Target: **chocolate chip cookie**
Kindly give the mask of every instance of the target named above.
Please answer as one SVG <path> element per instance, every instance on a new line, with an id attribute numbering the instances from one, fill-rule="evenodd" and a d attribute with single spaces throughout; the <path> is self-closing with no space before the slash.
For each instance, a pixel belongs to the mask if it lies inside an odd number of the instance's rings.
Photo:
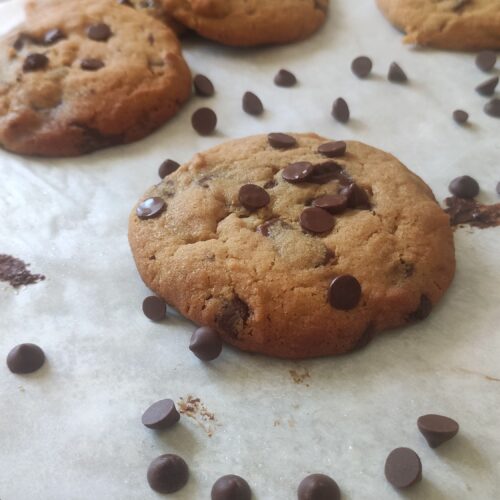
<path id="1" fill-rule="evenodd" d="M 322 25 L 326 18 L 328 7 L 328 0 L 283 0 L 279 2 L 267 0 L 162 0 L 167 12 L 175 19 L 204 37 L 230 46 L 254 46 L 266 44 L 279 44 L 291 42 L 305 38 L 313 33 Z"/>
<path id="2" fill-rule="evenodd" d="M 48 156 L 75 156 L 108 146 L 135 141 L 145 136 L 168 120 L 190 95 L 191 77 L 174 33 L 162 23 L 147 15 L 111 0 L 93 1 L 77 4 L 55 0 L 40 2 L 27 7 L 26 23 L 0 40 L 0 144 L 8 150 L 22 154 Z"/>
<path id="3" fill-rule="evenodd" d="M 379 7 L 389 20 L 398 28 L 406 33 L 404 40 L 407 43 L 431 46 L 444 49 L 463 50 L 500 49 L 500 0 L 377 0 Z"/>
<path id="4" fill-rule="evenodd" d="M 147 192 L 130 216 L 129 239 L 139 272 L 148 286 L 195 323 L 217 329 L 225 341 L 244 350 L 285 358 L 303 358 L 343 353 L 363 346 L 378 332 L 425 318 L 450 285 L 455 267 L 453 238 L 449 218 L 439 206 L 427 185 L 391 155 L 358 142 L 330 141 L 314 134 L 289 134 L 274 133 L 231 141 L 197 155 Z"/>

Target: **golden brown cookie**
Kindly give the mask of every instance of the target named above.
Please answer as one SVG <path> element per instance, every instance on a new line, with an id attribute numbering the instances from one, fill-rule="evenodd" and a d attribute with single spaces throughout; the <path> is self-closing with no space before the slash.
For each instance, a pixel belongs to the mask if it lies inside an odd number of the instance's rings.
<path id="1" fill-rule="evenodd" d="M 447 49 L 462 50 L 500 49 L 500 0 L 377 0 L 379 7 L 389 20 L 398 28 L 406 33 L 404 41 L 408 43 Z"/>
<path id="2" fill-rule="evenodd" d="M 73 2 L 62 3 L 56 0 L 28 7 L 26 23 L 0 40 L 0 144 L 8 150 L 22 154 L 48 156 L 75 156 L 111 145 L 128 143 L 142 138 L 167 121 L 190 95 L 191 81 L 190 72 L 182 56 L 179 44 L 173 32 L 160 22 L 129 7 L 119 5 L 113 0 L 81 3 L 76 10 Z"/>
<path id="3" fill-rule="evenodd" d="M 450 285 L 455 267 L 453 238 L 448 217 L 438 205 L 426 184 L 391 155 L 358 142 L 332 143 L 314 134 L 262 135 L 231 141 L 199 154 L 147 192 L 130 216 L 129 239 L 138 270 L 148 286 L 195 323 L 216 328 L 227 342 L 245 350 L 286 358 L 303 358 L 343 353 L 364 346 L 375 333 L 425 318 Z"/>

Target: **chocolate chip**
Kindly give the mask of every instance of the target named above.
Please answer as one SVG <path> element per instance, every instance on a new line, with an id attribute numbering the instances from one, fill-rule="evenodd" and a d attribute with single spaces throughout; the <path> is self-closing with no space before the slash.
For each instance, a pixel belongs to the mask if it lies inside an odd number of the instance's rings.
<path id="1" fill-rule="evenodd" d="M 500 118 L 500 99 L 496 98 L 494 98 L 487 103 L 485 104 L 483 109 L 486 114 L 492 117 L 499 118 Z"/>
<path id="2" fill-rule="evenodd" d="M 151 320 L 156 322 L 164 320 L 166 317 L 166 304 L 164 300 L 159 297 L 155 296 L 149 296 L 144 299 L 142 306 L 142 309 L 145 316 Z"/>
<path id="3" fill-rule="evenodd" d="M 333 180 L 338 180 L 342 182 L 344 179 L 343 174 L 343 170 L 341 166 L 333 161 L 328 161 L 314 166 L 314 170 L 310 178 L 310 182 L 320 184 L 325 184 Z"/>
<path id="4" fill-rule="evenodd" d="M 431 448 L 435 448 L 454 437 L 459 432 L 459 424 L 454 420 L 448 417 L 432 414 L 428 414 L 418 418 L 417 425 L 420 431 L 421 432 Z"/>
<path id="5" fill-rule="evenodd" d="M 194 331 L 190 342 L 189 349 L 200 359 L 204 361 L 210 361 L 216 359 L 221 353 L 223 345 L 220 337 L 216 330 L 210 327 L 200 327 Z"/>
<path id="6" fill-rule="evenodd" d="M 225 304 L 221 312 L 216 318 L 217 326 L 219 330 L 236 339 L 244 326 L 250 314 L 248 305 L 237 296 Z"/>
<path id="7" fill-rule="evenodd" d="M 348 123 L 350 116 L 350 112 L 347 103 L 343 98 L 339 97 L 334 101 L 331 114 L 336 120 L 342 123 Z"/>
<path id="8" fill-rule="evenodd" d="M 479 194 L 480 188 L 478 182 L 473 178 L 467 175 L 453 179 L 449 185 L 449 191 L 454 195 L 460 198 L 466 198 L 468 199 L 473 198 Z"/>
<path id="9" fill-rule="evenodd" d="M 357 279 L 353 275 L 344 274 L 333 279 L 329 287 L 328 300 L 333 308 L 343 310 L 349 310 L 355 308 L 359 303 L 362 293 L 361 287 Z"/>
<path id="10" fill-rule="evenodd" d="M 406 488 L 411 486 L 420 481 L 422 477 L 422 467 L 420 459 L 414 451 L 408 448 L 401 447 L 393 450 L 387 458 L 385 465 L 385 475 L 388 481 L 396 488 Z"/>
<path id="11" fill-rule="evenodd" d="M 151 488 L 157 492 L 162 493 L 172 493 L 177 491 L 184 487 L 188 480 L 189 474 L 189 470 L 185 461 L 179 456 L 172 454 L 166 454 L 158 457 L 150 463 L 147 473 L 147 479 Z"/>
<path id="12" fill-rule="evenodd" d="M 280 69 L 274 78 L 274 82 L 277 86 L 284 87 L 290 87 L 294 86 L 297 82 L 295 75 L 289 71 L 285 69 Z"/>
<path id="13" fill-rule="evenodd" d="M 150 429 L 159 430 L 163 430 L 169 428 L 179 421 L 180 415 L 177 410 L 174 402 L 170 399 L 165 399 L 156 402 L 147 409 L 142 416 L 142 424 Z"/>
<path id="14" fill-rule="evenodd" d="M 279 149 L 287 149 L 293 147 L 297 145 L 297 140 L 293 137 L 289 135 L 282 133 L 269 133 L 268 136 L 268 141 L 270 145 L 274 148 Z"/>
<path id="15" fill-rule="evenodd" d="M 404 83 L 408 81 L 407 75 L 405 73 L 401 67 L 395 62 L 393 62 L 390 66 L 388 74 L 388 80 L 395 83 Z"/>
<path id="16" fill-rule="evenodd" d="M 173 160 L 169 159 L 167 159 L 161 164 L 159 168 L 158 173 L 161 179 L 163 179 L 174 172 L 180 167 L 179 163 Z"/>
<path id="17" fill-rule="evenodd" d="M 166 207 L 166 204 L 162 198 L 157 197 L 153 197 L 145 200 L 138 205 L 136 209 L 136 213 L 139 218 L 144 219 L 154 218 L 162 213 Z"/>
<path id="18" fill-rule="evenodd" d="M 414 312 L 410 314 L 409 319 L 411 321 L 421 321 L 425 319 L 429 316 L 432 311 L 433 304 L 427 296 L 423 294 L 421 297 L 420 302 L 417 308 Z"/>
<path id="19" fill-rule="evenodd" d="M 101 60 L 92 58 L 88 58 L 82 60 L 80 65 L 81 69 L 89 71 L 96 71 L 104 67 L 104 63 Z"/>
<path id="20" fill-rule="evenodd" d="M 341 194 L 347 197 L 348 202 L 348 207 L 353 208 L 370 208 L 371 205 L 369 197 L 365 190 L 360 187 L 355 183 L 351 183 L 340 191 L 340 195 Z"/>
<path id="21" fill-rule="evenodd" d="M 326 143 L 322 144 L 318 147 L 318 153 L 330 158 L 341 156 L 345 155 L 347 146 L 344 141 L 331 141 Z"/>
<path id="22" fill-rule="evenodd" d="M 489 96 L 493 95 L 497 86 L 499 82 L 499 77 L 497 76 L 492 78 L 491 78 L 477 86 L 475 89 L 479 94 L 485 96 Z"/>
<path id="23" fill-rule="evenodd" d="M 199 74 L 194 77 L 193 82 L 194 87 L 195 91 L 198 96 L 209 97 L 213 96 L 215 92 L 213 84 L 209 78 L 202 74 Z"/>
<path id="24" fill-rule="evenodd" d="M 302 480 L 298 488 L 298 500 L 340 500 L 341 496 L 340 490 L 336 482 L 328 476 L 323 474 L 311 474 Z"/>
<path id="25" fill-rule="evenodd" d="M 31 373 L 41 368 L 45 361 L 45 356 L 43 350 L 35 344 L 29 343 L 24 343 L 16 346 L 10 351 L 7 357 L 7 365 L 10 371 L 16 374 L 26 374 Z"/>
<path id="26" fill-rule="evenodd" d="M 457 124 L 465 124 L 468 120 L 469 116 L 468 113 L 462 110 L 455 110 L 453 113 L 453 118 Z"/>
<path id="27" fill-rule="evenodd" d="M 61 40 L 66 38 L 66 37 L 65 33 L 61 30 L 57 28 L 55 28 L 46 32 L 44 36 L 43 37 L 43 43 L 46 45 L 51 45 Z"/>
<path id="28" fill-rule="evenodd" d="M 277 184 L 277 181 L 274 179 L 271 180 L 266 182 L 263 187 L 265 188 L 263 189 L 270 189 L 274 188 Z"/>
<path id="29" fill-rule="evenodd" d="M 292 183 L 299 183 L 307 181 L 314 171 L 314 166 L 309 162 L 297 162 L 288 165 L 282 172 L 282 176 L 285 181 Z"/>
<path id="30" fill-rule="evenodd" d="M 271 227 L 280 221 L 280 219 L 278 218 L 273 218 L 263 223 L 256 228 L 256 231 L 260 233 L 264 236 L 267 237 L 269 236 Z"/>
<path id="31" fill-rule="evenodd" d="M 44 69 L 48 65 L 49 61 L 48 57 L 43 54 L 37 53 L 32 53 L 27 56 L 24 61 L 23 66 L 23 72 L 30 72 L 39 70 Z"/>
<path id="32" fill-rule="evenodd" d="M 366 78 L 370 73 L 372 69 L 372 63 L 371 59 L 365 56 L 359 56 L 352 61 L 351 65 L 351 69 L 354 74 L 359 78 Z"/>
<path id="33" fill-rule="evenodd" d="M 212 109 L 208 108 L 200 108 L 193 113 L 191 120 L 193 128 L 201 135 L 204 136 L 210 135 L 215 129 L 217 124 L 217 117 L 215 113 Z"/>
<path id="34" fill-rule="evenodd" d="M 96 41 L 100 41 L 105 42 L 111 37 L 112 33 L 110 28 L 107 24 L 103 23 L 98 23 L 90 25 L 87 29 L 87 35 L 89 39 Z"/>
<path id="35" fill-rule="evenodd" d="M 268 205 L 270 201 L 270 196 L 264 189 L 259 186 L 252 184 L 246 184 L 241 187 L 238 196 L 240 204 L 249 210 L 253 211 L 264 207 Z"/>
<path id="36" fill-rule="evenodd" d="M 491 71 L 495 65 L 497 60 L 497 56 L 495 52 L 490 50 L 486 50 L 479 53 L 478 54 L 475 59 L 476 66 L 481 70 L 485 72 Z"/>
<path id="37" fill-rule="evenodd" d="M 247 91 L 244 95 L 242 100 L 242 104 L 243 110 L 247 113 L 251 115 L 257 116 L 263 113 L 264 108 L 262 103 L 258 96 L 251 92 Z"/>
<path id="38" fill-rule="evenodd" d="M 347 208 L 348 200 L 346 195 L 338 193 L 340 194 L 332 194 L 324 195 L 318 198 L 313 201 L 313 206 L 326 210 L 332 214 L 337 214 L 343 212 Z"/>
<path id="39" fill-rule="evenodd" d="M 320 208 L 314 207 L 309 207 L 304 209 L 300 215 L 299 219 L 301 227 L 305 230 L 314 233 L 325 233 L 331 231 L 335 224 L 335 220 L 329 212 Z"/>
<path id="40" fill-rule="evenodd" d="M 218 479 L 214 484 L 211 491 L 211 500 L 250 500 L 252 495 L 248 484 L 242 477 L 235 475 L 227 475 Z"/>

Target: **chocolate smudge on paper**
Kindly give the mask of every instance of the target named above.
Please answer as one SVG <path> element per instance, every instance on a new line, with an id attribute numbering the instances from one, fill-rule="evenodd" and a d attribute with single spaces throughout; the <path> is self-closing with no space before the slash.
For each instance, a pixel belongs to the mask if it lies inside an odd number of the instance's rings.
<path id="1" fill-rule="evenodd" d="M 500 203 L 488 205 L 479 203 L 474 199 L 466 199 L 453 196 L 445 199 L 446 209 L 444 211 L 450 215 L 450 221 L 452 226 L 462 226 L 466 224 L 483 229 L 488 228 L 495 227 L 500 225 Z"/>
<path id="2" fill-rule="evenodd" d="M 44 275 L 38 274 L 32 274 L 28 268 L 31 264 L 27 264 L 21 260 L 12 256 L 4 254 L 0 254 L 0 281 L 8 282 L 12 287 L 16 288 L 37 283 L 46 279 Z"/>

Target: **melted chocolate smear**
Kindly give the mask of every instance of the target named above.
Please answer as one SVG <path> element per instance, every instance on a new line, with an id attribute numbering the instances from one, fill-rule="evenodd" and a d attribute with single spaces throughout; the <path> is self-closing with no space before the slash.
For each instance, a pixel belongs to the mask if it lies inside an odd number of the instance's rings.
<path id="1" fill-rule="evenodd" d="M 482 204 L 473 199 L 464 199 L 453 196 L 445 199 L 446 207 L 445 212 L 449 214 L 450 220 L 452 226 L 459 226 L 468 225 L 484 229 L 488 228 L 500 226 L 500 203 L 489 205 Z"/>
<path id="2" fill-rule="evenodd" d="M 0 254 L 0 281 L 4 281 L 9 282 L 12 287 L 17 288 L 21 286 L 35 284 L 45 279 L 45 276 L 38 274 L 32 274 L 28 269 L 29 264 L 27 264 L 21 260 L 11 256 L 10 255 Z"/>
<path id="3" fill-rule="evenodd" d="M 245 325 L 250 313 L 248 305 L 237 296 L 235 296 L 231 301 L 226 303 L 222 310 L 221 314 L 216 318 L 217 327 L 223 332 L 236 339 Z"/>

